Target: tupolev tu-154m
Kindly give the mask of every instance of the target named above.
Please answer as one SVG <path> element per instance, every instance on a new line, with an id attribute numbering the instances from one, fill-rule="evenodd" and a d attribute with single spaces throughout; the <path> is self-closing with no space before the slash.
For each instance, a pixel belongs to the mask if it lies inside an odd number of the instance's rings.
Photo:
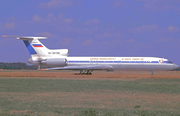
<path id="1" fill-rule="evenodd" d="M 4 37 L 8 37 L 15 38 L 19 39 L 23 41 L 31 56 L 32 57 L 28 59 L 28 63 L 40 66 L 45 66 L 50 67 L 52 68 L 46 68 L 46 70 L 80 70 L 80 74 L 92 74 L 93 69 L 94 70 L 102 70 L 111 71 L 116 70 L 137 71 L 151 71 L 153 75 L 153 71 L 165 71 L 172 70 L 178 68 L 178 65 L 168 60 L 168 59 L 156 57 L 93 57 L 69 57 L 68 54 L 69 53 L 68 49 L 49 49 L 44 46 L 39 40 L 40 39 L 48 39 L 45 37 L 32 37 L 28 36 L 20 37 L 6 36 L 2 36 Z"/>

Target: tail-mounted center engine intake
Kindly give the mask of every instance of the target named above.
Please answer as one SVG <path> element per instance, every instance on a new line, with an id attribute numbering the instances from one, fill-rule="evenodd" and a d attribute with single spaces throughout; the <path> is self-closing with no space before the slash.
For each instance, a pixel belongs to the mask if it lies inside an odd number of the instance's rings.
<path id="1" fill-rule="evenodd" d="M 66 58 L 51 58 L 47 59 L 45 61 L 41 61 L 42 64 L 50 67 L 62 67 L 67 65 L 67 61 Z"/>

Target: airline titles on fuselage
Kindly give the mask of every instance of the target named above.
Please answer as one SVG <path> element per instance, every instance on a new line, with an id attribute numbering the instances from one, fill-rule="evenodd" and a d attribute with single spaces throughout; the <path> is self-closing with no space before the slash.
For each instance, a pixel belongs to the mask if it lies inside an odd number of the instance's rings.
<path id="1" fill-rule="evenodd" d="M 127 61 L 127 60 L 130 61 L 128 60 L 135 61 L 143 61 L 145 59 L 143 58 L 123 58 L 120 60 Z M 90 60 L 109 60 L 113 61 L 117 59 L 115 58 L 90 58 Z"/>
<path id="2" fill-rule="evenodd" d="M 116 58 L 90 58 L 90 60 L 116 60 Z"/>

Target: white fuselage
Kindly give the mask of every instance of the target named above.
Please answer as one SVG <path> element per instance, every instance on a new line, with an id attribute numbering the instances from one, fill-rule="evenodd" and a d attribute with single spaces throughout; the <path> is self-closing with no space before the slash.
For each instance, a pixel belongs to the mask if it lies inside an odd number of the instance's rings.
<path id="1" fill-rule="evenodd" d="M 69 52 L 68 49 L 49 49 L 44 46 L 39 40 L 40 39 L 46 39 L 46 37 L 40 37 L 22 36 L 24 37 L 12 37 L 18 39 L 23 40 L 23 41 L 31 56 L 31 58 L 27 61 L 30 63 L 35 65 L 42 66 L 55 67 L 53 68 L 48 68 L 48 70 L 81 70 L 79 71 L 85 70 L 87 74 L 89 74 L 94 70 L 147 70 L 151 71 L 160 70 L 172 70 L 177 68 L 179 67 L 175 64 L 166 59 L 162 58 L 154 57 L 68 57 Z M 13 36 L 2 36 L 5 37 L 11 37 Z"/>
<path id="2" fill-rule="evenodd" d="M 112 70 L 142 70 L 146 71 L 165 70 L 172 70 L 178 67 L 177 65 L 171 62 L 167 59 L 155 57 L 64 57 L 66 58 L 66 62 L 67 66 L 94 66 L 111 66 L 113 67 Z M 34 64 L 33 62 L 28 62 Z M 52 67 L 56 67 L 54 66 L 49 66 Z M 37 63 L 36 65 L 38 65 Z"/>
<path id="3" fill-rule="evenodd" d="M 155 57 L 67 57 L 67 65 L 70 66 L 74 66 L 91 65 L 108 65 L 112 66 L 114 70 L 146 70 L 150 71 L 157 70 L 172 70 L 178 67 L 177 65 L 167 60 L 167 59 Z"/>

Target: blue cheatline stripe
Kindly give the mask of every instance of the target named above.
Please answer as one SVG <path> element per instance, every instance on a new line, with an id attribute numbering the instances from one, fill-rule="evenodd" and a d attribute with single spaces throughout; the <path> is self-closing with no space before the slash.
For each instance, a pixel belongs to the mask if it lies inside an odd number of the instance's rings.
<path id="1" fill-rule="evenodd" d="M 37 54 L 37 53 L 34 49 L 29 42 L 30 41 L 24 40 L 23 41 L 25 44 L 28 50 L 31 55 L 33 54 Z"/>
<path id="2" fill-rule="evenodd" d="M 69 63 L 145 63 L 149 64 L 147 63 L 156 64 L 156 63 L 159 64 L 159 61 L 150 61 L 152 62 L 148 61 L 66 61 Z M 167 61 L 164 61 L 163 64 L 170 64 L 172 63 L 168 63 Z"/>

